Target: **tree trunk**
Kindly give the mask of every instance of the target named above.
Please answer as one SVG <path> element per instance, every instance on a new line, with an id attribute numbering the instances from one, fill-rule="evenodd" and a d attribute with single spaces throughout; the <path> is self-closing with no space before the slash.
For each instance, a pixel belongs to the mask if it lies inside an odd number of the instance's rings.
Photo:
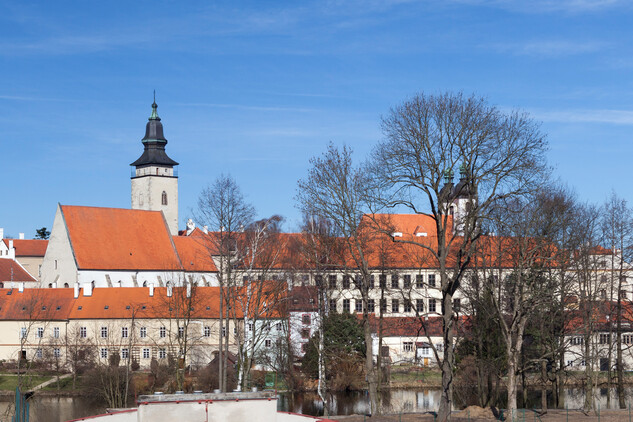
<path id="1" fill-rule="evenodd" d="M 588 412 L 593 409 L 593 390 L 594 386 L 593 373 L 593 357 L 591 354 L 591 337 L 586 335 L 585 340 L 585 353 L 586 367 L 585 372 L 586 376 L 585 397 L 583 408 L 584 412 Z"/>
<path id="2" fill-rule="evenodd" d="M 541 400 L 541 411 L 546 412 L 548 407 L 547 404 L 547 385 L 548 381 L 547 370 L 547 363 L 544 359 L 541 363 L 541 375 L 542 379 Z"/>
<path id="3" fill-rule="evenodd" d="M 366 375 L 369 388 L 370 404 L 372 414 L 380 414 L 380 410 L 378 409 L 377 390 L 377 380 L 375 368 L 373 361 L 373 346 L 372 342 L 371 329 L 367 316 L 364 321 L 364 333 L 366 345 L 366 360 L 365 358 Z"/>
<path id="4" fill-rule="evenodd" d="M 442 372 L 442 389 L 440 399 L 440 405 L 438 413 L 438 422 L 450 421 L 452 406 L 454 354 L 453 343 L 452 297 L 451 292 L 443 292 L 443 333 L 444 353 L 443 360 L 441 364 Z"/>
<path id="5" fill-rule="evenodd" d="M 513 355 L 509 347 L 508 350 L 508 357 L 507 390 L 508 392 L 507 411 L 510 418 L 509 420 L 514 420 L 517 416 L 517 384 L 516 373 L 518 364 L 517 363 L 517 358 L 516 354 Z"/>

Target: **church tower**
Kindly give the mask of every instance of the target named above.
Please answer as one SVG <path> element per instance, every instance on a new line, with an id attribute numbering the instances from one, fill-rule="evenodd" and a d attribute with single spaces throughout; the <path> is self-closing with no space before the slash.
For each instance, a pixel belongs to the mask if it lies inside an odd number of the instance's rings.
<path id="1" fill-rule="evenodd" d="M 143 155 L 130 165 L 133 166 L 131 180 L 131 209 L 162 211 L 172 235 L 178 235 L 178 187 L 177 162 L 168 157 L 165 151 L 166 140 L 163 134 L 163 127 L 157 112 L 157 105 L 154 98 L 151 115 L 148 120 L 145 136 L 142 140 L 144 147 Z"/>

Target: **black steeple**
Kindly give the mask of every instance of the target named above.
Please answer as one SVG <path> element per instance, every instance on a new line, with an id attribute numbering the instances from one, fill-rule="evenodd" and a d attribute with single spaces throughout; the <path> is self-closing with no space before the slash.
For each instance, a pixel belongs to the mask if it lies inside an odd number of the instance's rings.
<path id="1" fill-rule="evenodd" d="M 177 162 L 168 157 L 165 151 L 165 146 L 168 142 L 165 138 L 163 132 L 163 127 L 160 119 L 157 113 L 157 107 L 154 94 L 154 101 L 152 105 L 152 112 L 146 125 L 146 131 L 145 136 L 142 140 L 144 147 L 143 154 L 135 162 L 131 163 L 131 166 L 141 167 L 151 165 L 156 165 L 172 167 L 179 164 Z"/>

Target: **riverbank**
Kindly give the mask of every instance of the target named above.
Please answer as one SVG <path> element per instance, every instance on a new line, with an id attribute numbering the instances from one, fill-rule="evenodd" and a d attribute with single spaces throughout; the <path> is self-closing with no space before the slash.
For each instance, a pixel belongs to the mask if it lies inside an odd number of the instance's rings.
<path id="1" fill-rule="evenodd" d="M 574 421 L 591 422 L 596 421 L 629 422 L 633 416 L 629 412 L 629 410 L 607 410 L 585 414 L 579 410 L 550 410 L 544 414 L 540 414 L 538 411 L 522 409 L 518 410 L 519 419 L 528 421 L 539 420 L 543 422 L 566 422 L 570 420 Z M 402 414 L 379 415 L 375 415 L 370 418 L 363 415 L 335 416 L 328 417 L 332 420 L 343 422 L 402 422 L 435 421 L 435 417 L 429 413 L 400 413 Z M 454 412 L 450 420 L 454 422 L 479 421 L 491 421 L 498 420 L 491 415 L 485 415 L 467 414 L 461 412 Z"/>

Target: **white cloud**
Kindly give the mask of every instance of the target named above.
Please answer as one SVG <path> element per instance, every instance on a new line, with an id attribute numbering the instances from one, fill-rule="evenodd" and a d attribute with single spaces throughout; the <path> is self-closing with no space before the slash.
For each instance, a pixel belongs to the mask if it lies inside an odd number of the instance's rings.
<path id="1" fill-rule="evenodd" d="M 603 50 L 609 47 L 608 43 L 593 41 L 587 41 L 583 42 L 579 41 L 555 40 L 542 40 L 538 41 L 532 41 L 513 43 L 509 43 L 493 44 L 488 46 L 501 53 L 509 53 L 517 55 L 521 55 L 543 57 L 559 57 L 575 55 L 592 53 Z"/>
<path id="2" fill-rule="evenodd" d="M 586 109 L 584 110 L 530 110 L 531 116 L 538 120 L 546 122 L 571 123 L 603 123 L 621 125 L 633 125 L 633 110 L 592 109 Z"/>

